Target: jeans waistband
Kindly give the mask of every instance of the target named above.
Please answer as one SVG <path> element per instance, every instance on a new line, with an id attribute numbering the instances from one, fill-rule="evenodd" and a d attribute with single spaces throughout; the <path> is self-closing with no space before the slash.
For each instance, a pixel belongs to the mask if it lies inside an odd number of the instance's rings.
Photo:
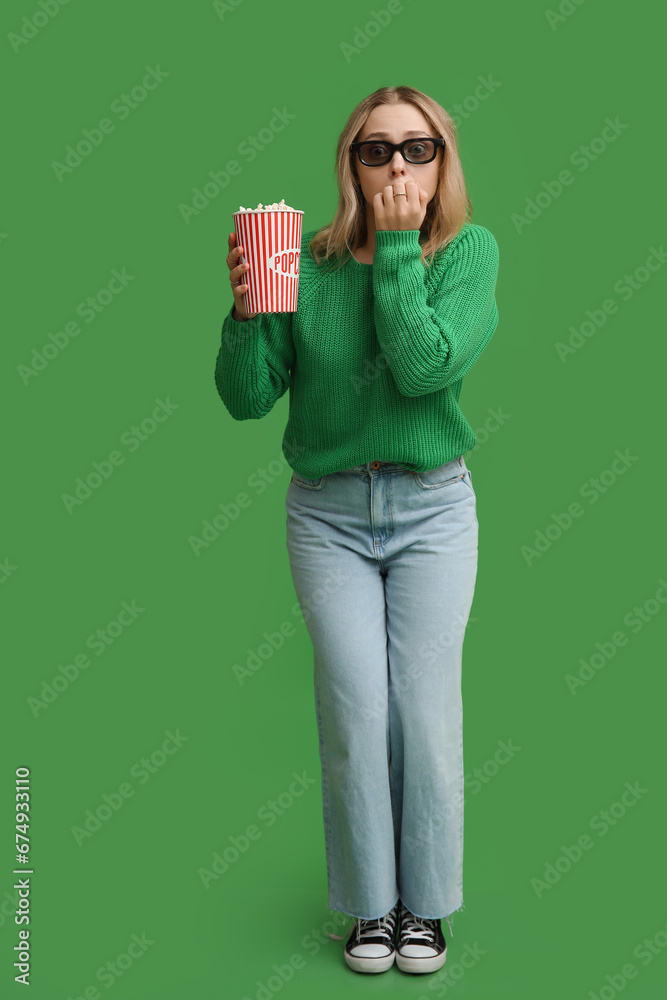
<path id="1" fill-rule="evenodd" d="M 407 467 L 395 462 L 385 462 L 373 461 L 354 466 L 342 471 L 361 472 L 373 472 L 401 470 L 408 471 Z"/>
<path id="2" fill-rule="evenodd" d="M 414 471 L 399 463 L 380 461 L 372 461 L 349 467 L 341 472 L 346 473 L 363 473 L 374 474 L 397 471 Z M 462 455 L 443 464 L 446 465 L 456 462 L 463 468 L 466 468 Z"/>

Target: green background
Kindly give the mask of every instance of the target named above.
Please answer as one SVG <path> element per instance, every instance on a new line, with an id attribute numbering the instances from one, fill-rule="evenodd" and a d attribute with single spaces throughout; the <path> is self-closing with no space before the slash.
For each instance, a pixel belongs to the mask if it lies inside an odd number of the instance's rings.
<path id="1" fill-rule="evenodd" d="M 667 974 L 664 880 L 664 652 L 667 563 L 664 540 L 664 268 L 640 270 L 665 238 L 663 64 L 664 17 L 646 2 L 562 4 L 570 14 L 551 25 L 543 3 L 405 1 L 364 46 L 360 30 L 387 6 L 241 0 L 218 11 L 212 3 L 68 3 L 36 30 L 21 19 L 45 20 L 37 0 L 3 5 L 4 185 L 0 248 L 5 293 L 2 577 L 3 679 L 0 934 L 2 995 L 22 994 L 14 977 L 14 770 L 31 768 L 31 996 L 38 1000 L 111 994 L 112 999 L 318 997 L 383 994 L 488 998 L 657 997 Z M 222 320 L 232 303 L 225 258 L 234 209 L 282 199 L 304 211 L 304 232 L 330 222 L 336 207 L 334 146 L 351 110 L 370 92 L 389 83 L 414 85 L 458 116 L 461 155 L 476 222 L 492 230 L 500 249 L 497 332 L 464 386 L 461 403 L 479 443 L 465 458 L 474 476 L 480 526 L 479 572 L 464 656 L 465 770 L 485 776 L 466 793 L 464 910 L 453 917 L 447 964 L 439 975 L 359 976 L 345 967 L 333 912 L 328 909 L 310 639 L 297 614 L 285 546 L 285 496 L 290 475 L 281 455 L 287 396 L 261 421 L 234 422 L 217 396 L 213 376 Z M 232 158 L 243 170 L 186 223 L 181 206 Z M 106 117 L 114 130 L 60 180 L 52 165 Z M 190 540 L 242 491 L 253 501 L 197 555 Z M 124 461 L 69 513 L 62 498 L 116 450 Z M 563 362 L 555 349 L 611 298 L 619 308 Z M 575 501 L 584 512 L 529 564 L 523 550 Z M 253 823 L 260 835 L 205 889 L 201 873 Z M 241 684 L 233 670 L 288 622 L 295 631 Z M 26 382 L 20 373 L 66 324 L 78 321 L 80 332 Z M 123 119 L 110 108 L 143 80 L 149 65 L 169 74 Z M 76 308 L 106 287 L 115 269 L 133 278 L 89 323 Z M 548 888 L 535 889 L 538 880 L 586 833 L 592 846 Z M 33 709 L 54 678 L 86 651 L 90 662 L 49 704 Z M 515 219 L 566 168 L 574 178 L 522 227 Z M 87 638 L 118 619 L 124 601 L 139 610 L 98 655 Z M 277 107 L 293 116 L 250 161 L 244 142 L 268 127 Z M 118 807 L 81 843 L 75 835 L 107 795 Z M 610 653 L 573 694 L 566 680 L 600 649 Z M 627 125 L 613 141 L 596 145 L 608 117 Z M 633 806 L 618 806 L 627 781 L 644 789 Z M 507 764 L 493 764 L 501 740 L 520 748 Z M 622 474 L 608 474 L 617 450 L 634 458 Z M 475 87 L 491 74 L 496 86 L 475 108 Z M 174 407 L 162 423 L 149 423 L 158 399 Z M 169 756 L 161 751 L 169 730 L 184 740 Z M 135 934 L 145 948 L 118 966 Z M 294 773 L 306 777 L 302 796 L 289 796 Z M 596 816 L 611 808 L 614 820 L 602 836 Z M 126 434 L 146 420 L 143 442 Z M 506 415 L 489 433 L 491 410 Z"/>

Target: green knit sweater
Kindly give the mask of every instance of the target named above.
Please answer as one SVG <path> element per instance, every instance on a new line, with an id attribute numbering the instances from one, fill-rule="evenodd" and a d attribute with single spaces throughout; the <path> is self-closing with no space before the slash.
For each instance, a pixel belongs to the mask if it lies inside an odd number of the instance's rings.
<path id="1" fill-rule="evenodd" d="M 318 265 L 306 247 L 316 230 L 302 234 L 298 302 L 295 313 L 265 313 L 245 322 L 233 319 L 233 304 L 224 320 L 215 371 L 216 390 L 234 420 L 262 418 L 289 388 L 289 416 L 281 448 L 290 467 L 305 478 L 314 478 L 373 460 L 397 462 L 419 472 L 433 469 L 473 448 L 477 438 L 458 405 L 463 380 L 488 343 L 499 321 L 495 295 L 499 253 L 494 236 L 483 227 L 467 222 L 427 269 L 420 260 L 419 230 L 377 230 L 373 264 L 360 264 L 351 255 L 337 271 L 332 261 Z"/>

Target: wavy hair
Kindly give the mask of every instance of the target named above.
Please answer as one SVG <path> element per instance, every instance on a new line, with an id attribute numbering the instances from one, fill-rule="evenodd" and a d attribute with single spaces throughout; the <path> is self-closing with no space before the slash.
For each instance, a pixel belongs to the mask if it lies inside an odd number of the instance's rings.
<path id="1" fill-rule="evenodd" d="M 421 259 L 425 267 L 430 266 L 436 253 L 444 248 L 472 218 L 472 204 L 468 196 L 457 147 L 458 131 L 454 120 L 440 104 L 422 92 L 409 86 L 381 87 L 362 100 L 352 112 L 338 139 L 335 167 L 339 192 L 338 208 L 332 222 L 319 229 L 309 242 L 308 248 L 319 265 L 325 261 L 340 260 L 339 266 L 343 265 L 355 249 L 364 245 L 367 238 L 365 201 L 354 163 L 357 155 L 349 150 L 350 142 L 356 141 L 372 110 L 379 105 L 411 104 L 419 109 L 436 133 L 445 139 L 444 154 L 440 159 L 436 192 L 429 203 L 420 231 L 419 240 L 422 247 Z"/>

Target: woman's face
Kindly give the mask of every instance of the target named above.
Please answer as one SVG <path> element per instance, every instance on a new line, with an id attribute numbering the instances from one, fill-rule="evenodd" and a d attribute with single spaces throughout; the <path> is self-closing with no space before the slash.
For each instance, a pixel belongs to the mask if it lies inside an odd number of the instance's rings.
<path id="1" fill-rule="evenodd" d="M 356 152 L 354 164 L 366 203 L 372 209 L 373 196 L 391 183 L 396 189 L 404 189 L 405 181 L 414 180 L 426 193 L 428 203 L 436 192 L 439 168 L 443 154 L 443 147 L 438 147 L 435 159 L 428 163 L 420 164 L 410 163 L 403 159 L 400 151 L 395 150 L 392 159 L 386 164 L 379 166 L 367 166 L 361 163 Z M 438 133 L 429 124 L 420 110 L 412 104 L 381 105 L 373 109 L 361 130 L 357 141 L 375 138 L 397 143 L 410 137 L 437 137 Z"/>

